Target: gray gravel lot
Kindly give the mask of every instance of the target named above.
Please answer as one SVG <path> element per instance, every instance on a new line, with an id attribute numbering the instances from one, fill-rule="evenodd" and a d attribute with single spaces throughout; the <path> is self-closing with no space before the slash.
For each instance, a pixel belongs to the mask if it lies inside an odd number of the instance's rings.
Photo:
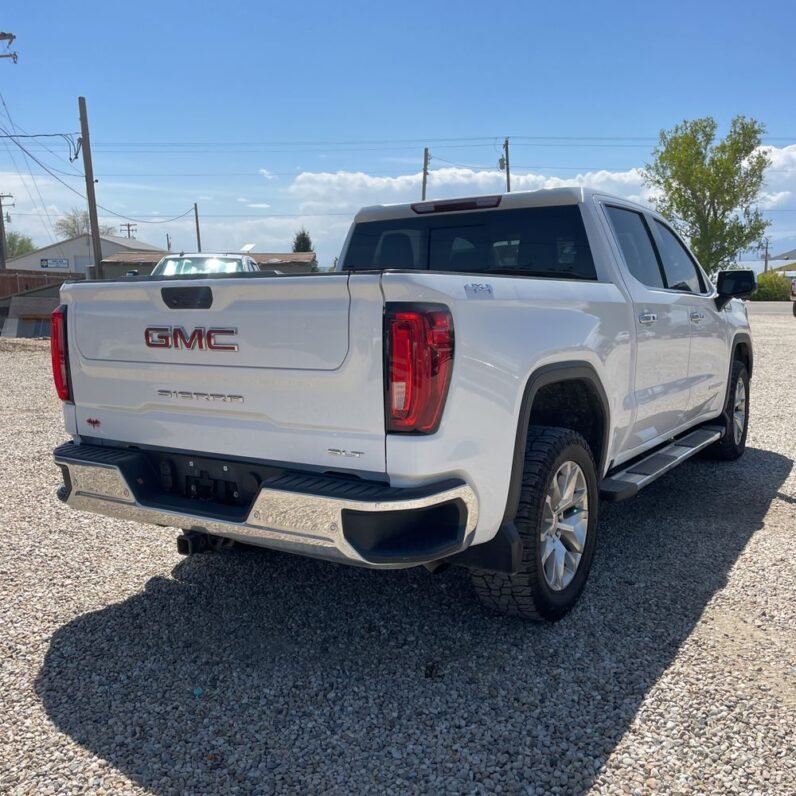
<path id="1" fill-rule="evenodd" d="M 792 552 L 796 517 L 796 322 L 785 304 L 779 314 L 751 307 L 756 353 L 749 448 L 742 461 L 724 465 L 702 460 L 687 464 L 627 503 L 603 507 L 596 567 L 578 608 L 558 625 L 538 626 L 488 615 L 472 598 L 465 574 L 454 569 L 433 578 L 422 571 L 377 573 L 246 548 L 180 559 L 170 531 L 78 514 L 60 505 L 53 494 L 60 480 L 49 451 L 63 439 L 59 406 L 51 388 L 47 347 L 42 342 L 0 341 L 3 445 L 0 467 L 0 792 L 9 793 L 432 793 L 796 793 L 796 558 Z"/>

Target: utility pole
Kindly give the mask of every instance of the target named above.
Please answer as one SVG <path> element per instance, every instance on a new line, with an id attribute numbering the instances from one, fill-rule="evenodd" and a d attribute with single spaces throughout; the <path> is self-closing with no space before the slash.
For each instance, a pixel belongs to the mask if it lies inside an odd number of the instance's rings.
<path id="1" fill-rule="evenodd" d="M 85 97 L 78 97 L 81 128 L 81 137 L 83 160 L 86 184 L 89 218 L 95 268 L 99 268 L 102 258 L 101 242 L 99 229 L 95 191 L 95 183 L 91 153 L 88 122 Z"/>
<path id="2" fill-rule="evenodd" d="M 426 199 L 429 164 L 430 159 L 429 150 L 427 146 L 424 150 L 423 172 L 422 177 L 422 200 Z"/>
<path id="3" fill-rule="evenodd" d="M 5 217 L 2 206 L 2 199 L 13 199 L 13 196 L 9 194 L 0 194 L 0 270 L 6 270 L 6 254 L 7 250 L 5 226 Z"/>
<path id="4" fill-rule="evenodd" d="M 169 233 L 166 233 L 167 249 L 167 251 L 171 251 L 172 244 L 171 239 Z"/>
<path id="5" fill-rule="evenodd" d="M 137 225 L 129 222 L 124 224 L 120 224 L 120 231 L 126 230 L 128 239 L 133 237 L 132 233 L 137 232 Z"/>
<path id="6" fill-rule="evenodd" d="M 195 221 L 196 230 L 197 248 L 198 253 L 202 251 L 201 247 L 201 243 L 199 221 L 197 202 L 193 204 L 194 209 Z"/>
<path id="7" fill-rule="evenodd" d="M 764 272 L 768 272 L 769 268 L 769 240 L 767 236 L 765 239 L 764 270 Z"/>
<path id="8" fill-rule="evenodd" d="M 510 173 L 509 148 L 509 139 L 505 138 L 503 146 L 503 151 L 504 153 L 499 160 L 499 168 L 506 171 L 506 192 L 511 192 Z"/>
<path id="9" fill-rule="evenodd" d="M 6 32 L 0 32 L 0 41 L 6 41 L 7 43 L 6 48 L 9 49 L 16 38 L 14 34 Z M 17 52 L 8 52 L 6 53 L 0 54 L 0 58 L 10 58 L 14 64 L 17 64 L 18 56 Z"/>

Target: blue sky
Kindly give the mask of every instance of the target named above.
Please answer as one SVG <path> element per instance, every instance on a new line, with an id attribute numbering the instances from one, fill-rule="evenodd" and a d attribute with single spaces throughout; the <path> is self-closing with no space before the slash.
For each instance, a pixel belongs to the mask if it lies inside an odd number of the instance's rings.
<path id="1" fill-rule="evenodd" d="M 287 250 L 294 230 L 304 223 L 314 238 L 322 264 L 330 264 L 358 205 L 418 198 L 423 145 L 432 149 L 430 195 L 457 195 L 499 190 L 503 179 L 496 166 L 500 141 L 510 135 L 514 188 L 536 188 L 573 180 L 644 200 L 646 193 L 635 170 L 646 161 L 660 131 L 684 119 L 713 114 L 724 130 L 733 114 L 744 113 L 766 123 L 773 162 L 763 206 L 773 223 L 770 233 L 775 249 L 796 245 L 796 124 L 792 35 L 796 22 L 794 2 L 545 3 L 517 2 L 287 3 L 121 2 L 37 2 L 12 0 L 3 4 L 0 28 L 17 34 L 18 65 L 0 60 L 0 88 L 14 124 L 28 132 L 77 132 L 77 95 L 88 97 L 99 203 L 110 210 L 139 220 L 137 237 L 161 245 L 168 230 L 177 249 L 194 247 L 191 219 L 156 225 L 143 221 L 174 217 L 199 202 L 205 248 L 234 249 L 251 242 L 260 250 Z M 38 244 L 50 243 L 52 219 L 83 202 L 10 144 L 0 147 L 0 188 L 16 196 L 10 229 L 31 233 Z M 54 138 L 28 147 L 48 167 L 74 174 L 65 143 Z M 81 177 L 58 175 L 83 194 Z M 105 223 L 124 222 L 103 211 Z"/>

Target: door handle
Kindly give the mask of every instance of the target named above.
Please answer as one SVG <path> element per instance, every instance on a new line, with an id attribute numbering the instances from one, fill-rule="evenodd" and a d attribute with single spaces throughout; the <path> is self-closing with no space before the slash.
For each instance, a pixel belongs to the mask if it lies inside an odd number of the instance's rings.
<path id="1" fill-rule="evenodd" d="M 705 315 L 700 312 L 692 312 L 690 315 L 690 319 L 692 322 L 697 324 L 704 320 Z"/>
<path id="2" fill-rule="evenodd" d="M 657 321 L 657 315 L 654 313 L 641 313 L 639 316 L 639 322 L 644 325 L 651 325 Z"/>

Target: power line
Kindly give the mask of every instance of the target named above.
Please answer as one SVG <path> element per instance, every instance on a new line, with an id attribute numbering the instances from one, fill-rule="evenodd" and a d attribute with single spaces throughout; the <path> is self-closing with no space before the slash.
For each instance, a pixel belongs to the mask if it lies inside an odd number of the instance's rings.
<path id="1" fill-rule="evenodd" d="M 86 196 L 67 183 L 57 175 L 50 170 L 49 167 L 29 152 L 21 143 L 12 137 L 11 140 L 52 177 L 69 190 L 87 202 Z M 136 223 L 167 223 L 178 220 L 192 212 L 193 208 L 173 218 L 156 221 L 151 221 L 132 218 L 116 212 L 99 204 L 95 205 L 105 212 L 122 219 Z M 8 133 L 1 125 L 0 131 Z"/>
<path id="2" fill-rule="evenodd" d="M 246 172 L 168 172 L 148 173 L 128 172 L 96 174 L 97 178 L 146 178 L 151 179 L 192 178 L 249 178 L 263 179 L 263 175 L 256 172 L 248 171 Z M 589 172 L 602 171 L 629 171 L 639 168 L 639 165 L 618 166 L 614 165 L 590 166 L 569 166 L 553 164 L 512 164 L 512 169 L 545 169 L 549 170 Z M 433 159 L 455 167 L 477 170 L 495 170 L 496 166 L 489 164 L 475 164 L 467 162 L 451 161 L 436 155 Z M 394 172 L 365 172 L 361 169 L 350 170 L 340 169 L 323 170 L 323 173 L 346 171 L 351 174 L 361 172 L 373 177 L 388 177 L 405 176 Z M 269 172 L 268 177 L 279 177 L 286 176 L 297 177 L 304 173 L 321 173 L 304 169 L 282 172 Z M 796 173 L 796 166 L 779 168 L 767 168 L 765 173 Z M 63 176 L 83 179 L 84 175 L 79 173 L 71 174 L 50 166 L 51 170 Z"/>
<path id="3" fill-rule="evenodd" d="M 31 139 L 50 138 L 55 137 L 69 140 L 69 136 L 74 135 L 70 133 L 41 133 L 35 134 L 16 133 L 12 134 L 1 135 L 0 138 L 27 138 Z M 3 103 L 4 107 L 6 107 L 4 101 Z"/>
<path id="4" fill-rule="evenodd" d="M 255 214 L 244 214 L 202 213 L 202 218 L 246 218 L 250 219 L 267 218 L 304 218 L 327 217 L 352 217 L 359 208 L 347 211 L 318 213 L 314 212 Z M 134 223 L 171 223 L 194 213 L 193 206 L 188 211 L 176 217 L 167 219 L 160 219 L 156 216 L 134 220 Z M 38 214 L 21 212 L 15 214 L 21 216 L 34 216 Z"/>
<path id="5" fill-rule="evenodd" d="M 57 239 L 53 226 L 51 217 L 27 158 L 23 154 L 23 159 L 37 195 L 44 217 L 39 216 L 50 239 L 54 244 Z M 4 110 L 4 113 L 10 123 L 12 130 L 16 131 L 18 128 L 11 115 L 2 93 L 0 91 L 0 101 Z M 18 174 L 32 204 L 35 208 L 36 204 L 20 171 L 17 169 Z M 4 143 L 16 168 L 16 162 L 5 139 Z"/>
<path id="6" fill-rule="evenodd" d="M 492 142 L 498 137 L 492 136 L 420 138 L 410 138 L 343 140 L 297 140 L 233 141 L 141 141 L 117 142 L 101 142 L 96 145 L 131 146 L 149 145 L 156 146 L 296 146 L 379 145 L 427 143 L 440 144 L 447 142 Z M 555 135 L 537 136 L 515 135 L 510 138 L 527 141 L 586 141 L 647 142 L 658 143 L 658 135 L 634 136 L 569 136 Z M 788 136 L 766 136 L 764 140 L 796 141 L 796 134 Z"/>

